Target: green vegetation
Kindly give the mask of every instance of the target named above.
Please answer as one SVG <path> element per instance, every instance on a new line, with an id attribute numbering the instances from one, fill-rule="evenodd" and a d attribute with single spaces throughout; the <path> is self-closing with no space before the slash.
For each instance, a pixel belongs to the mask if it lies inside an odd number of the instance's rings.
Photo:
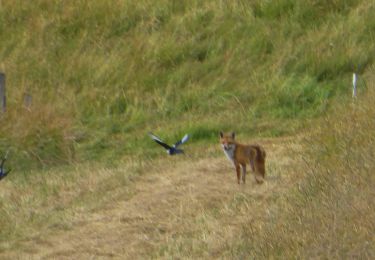
<path id="1" fill-rule="evenodd" d="M 304 158 L 304 163 L 298 162 L 289 171 L 300 173 L 301 178 L 295 181 L 289 191 L 273 201 L 270 210 L 276 215 L 257 226 L 242 220 L 244 230 L 239 240 L 229 241 L 217 254 L 225 257 L 312 258 L 323 256 L 327 258 L 369 258 L 374 255 L 374 193 L 374 137 L 375 110 L 371 107 L 374 99 L 375 15 L 375 2 L 362 0 L 320 1 L 206 0 L 142 0 L 74 1 L 52 0 L 18 1 L 2 0 L 0 4 L 0 70 L 6 74 L 8 111 L 0 116 L 0 155 L 9 150 L 9 163 L 15 170 L 5 179 L 13 184 L 0 185 L 0 242 L 22 239 L 36 230 L 69 230 L 70 221 L 77 210 L 87 212 L 116 196 L 128 196 L 132 191 L 132 179 L 147 172 L 150 165 L 158 162 L 160 151 L 145 133 L 152 131 L 168 140 L 175 140 L 187 132 L 193 135 L 190 144 L 193 159 L 204 155 L 217 156 L 216 152 L 206 151 L 206 147 L 217 142 L 217 133 L 221 130 L 233 130 L 248 138 L 305 136 L 298 153 Z M 190 256 L 200 256 L 208 250 L 185 248 L 179 253 L 174 252 L 186 242 L 182 239 L 181 245 L 173 245 L 153 255 L 183 257 L 185 251 Z M 359 74 L 359 97 L 354 103 L 351 98 L 351 79 L 353 71 Z M 32 106 L 24 107 L 24 93 L 32 94 Z M 248 211 L 246 197 L 229 215 L 236 210 Z M 207 218 L 218 213 L 216 208 L 208 210 Z M 18 245 L 0 245 L 0 252 Z M 46 224 L 61 222 L 63 226 L 51 227 Z M 116 194 L 108 195 L 106 190 L 113 190 Z M 279 173 L 281 166 L 272 165 Z"/>
<path id="2" fill-rule="evenodd" d="M 116 160 L 130 154 L 148 154 L 152 144 L 145 139 L 145 133 L 150 130 L 162 133 L 168 137 L 178 136 L 188 130 L 198 131 L 196 139 L 212 140 L 219 129 L 234 129 L 249 136 L 291 134 L 300 128 L 300 121 L 322 115 L 333 98 L 349 92 L 351 72 L 356 71 L 362 73 L 370 67 L 374 53 L 373 29 L 375 25 L 373 4 L 362 1 L 337 1 L 330 3 L 311 1 L 300 2 L 287 0 L 273 1 L 139 1 L 77 1 L 73 2 L 40 0 L 19 5 L 11 1 L 3 1 L 0 10 L 0 35 L 2 42 L 0 47 L 1 69 L 7 74 L 8 112 L 3 117 L 0 132 L 1 150 L 10 149 L 14 163 L 21 169 L 52 165 L 89 159 Z M 31 110 L 23 109 L 23 96 L 26 91 L 34 97 Z"/>
<path id="3" fill-rule="evenodd" d="M 374 87 L 374 75 L 369 75 L 371 91 L 364 97 L 351 104 L 336 105 L 331 114 L 322 118 L 316 125 L 314 134 L 306 138 L 302 143 L 304 152 L 302 155 L 304 163 L 294 170 L 299 173 L 303 172 L 303 179 L 299 180 L 295 188 L 271 207 L 270 211 L 275 213 L 272 220 L 267 221 L 267 227 L 263 230 L 255 228 L 249 222 L 244 226 L 242 240 L 233 248 L 240 247 L 241 255 L 248 256 L 271 258 L 275 257 L 288 258 L 328 258 L 332 259 L 355 258 L 369 259 L 373 257 L 375 250 L 375 240 L 373 235 L 375 231 L 375 204 L 373 198 L 375 194 L 374 186 L 375 182 L 375 164 L 373 159 L 375 152 L 375 135 L 373 130 L 375 126 L 375 112 L 373 101 L 375 96 Z M 256 242 L 251 237 L 257 237 Z M 250 227 L 253 233 L 249 234 Z"/>

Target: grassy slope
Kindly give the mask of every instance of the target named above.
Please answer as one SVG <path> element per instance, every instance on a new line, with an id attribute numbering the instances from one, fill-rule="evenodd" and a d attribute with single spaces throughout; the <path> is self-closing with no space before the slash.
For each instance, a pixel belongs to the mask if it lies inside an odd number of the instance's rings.
<path id="1" fill-rule="evenodd" d="M 33 166 L 44 166 L 85 159 L 117 159 L 126 154 L 154 155 L 145 133 L 151 129 L 169 138 L 176 138 L 188 131 L 195 137 L 192 141 L 213 140 L 220 129 L 234 129 L 247 135 L 261 135 L 270 136 L 291 133 L 300 128 L 300 120 L 322 115 L 332 97 L 346 92 L 352 71 L 364 72 L 372 62 L 374 42 L 372 32 L 375 22 L 372 16 L 373 5 L 364 1 L 349 1 L 330 3 L 307 1 L 302 4 L 285 0 L 274 3 L 259 1 L 161 1 L 157 3 L 149 1 L 114 1 L 100 2 L 78 1 L 67 3 L 60 1 L 35 1 L 20 6 L 11 1 L 3 1 L 0 10 L 1 62 L 0 67 L 7 75 L 9 108 L 0 130 L 1 150 L 11 149 L 14 161 L 20 168 L 27 169 Z M 33 95 L 33 103 L 30 112 L 23 108 L 23 96 L 26 91 Z"/>
<path id="2" fill-rule="evenodd" d="M 192 146 L 197 157 L 204 154 L 204 144 L 216 142 L 217 130 L 237 130 L 244 136 L 270 136 L 299 133 L 305 121 L 322 115 L 329 107 L 335 115 L 347 113 L 345 109 L 336 108 L 337 101 L 347 102 L 352 72 L 357 71 L 372 86 L 374 46 L 374 4 L 366 1 L 337 1 L 331 4 L 320 1 L 306 1 L 301 4 L 286 0 L 277 2 L 251 1 L 158 1 L 138 1 L 136 5 L 130 1 L 77 1 L 70 3 L 59 1 L 35 1 L 18 5 L 11 1 L 2 1 L 0 8 L 0 69 L 7 73 L 8 112 L 1 117 L 0 144 L 2 152 L 10 147 L 10 163 L 19 169 L 1 186 L 1 237 L 15 242 L 40 229 L 67 228 L 48 226 L 61 222 L 69 228 L 69 221 L 76 210 L 89 211 L 99 200 L 108 201 L 113 196 L 128 196 L 126 191 L 121 191 L 137 174 L 147 172 L 147 166 L 159 152 L 144 134 L 150 129 L 169 138 L 176 138 L 186 131 L 193 134 Z M 373 138 L 368 117 L 373 114 L 370 103 L 374 93 L 368 92 L 368 100 L 359 105 L 355 113 L 351 110 L 340 119 L 329 118 L 329 123 L 314 122 L 313 128 L 322 133 L 303 146 L 309 159 L 307 165 L 299 165 L 297 171 L 307 172 L 306 180 L 296 189 L 273 205 L 276 217 L 265 221 L 267 233 L 262 228 L 251 231 L 259 239 L 254 242 L 245 229 L 240 241 L 232 240 L 223 256 L 232 254 L 277 256 L 282 252 L 304 256 L 322 255 L 337 257 L 359 254 L 369 257 L 374 251 L 369 235 L 374 228 L 372 196 Z M 111 171 L 103 165 L 83 166 L 72 163 L 87 159 L 101 159 L 111 166 Z M 58 164 L 72 162 L 67 168 L 38 171 L 19 170 Z M 124 160 L 130 167 L 113 168 L 112 163 L 131 154 L 144 160 Z M 25 90 L 33 95 L 33 106 L 28 110 L 22 107 L 22 101 Z M 347 122 L 358 118 L 351 131 L 361 133 L 354 139 L 347 136 Z M 321 236 L 311 236 L 318 225 Z M 106 190 L 116 190 L 111 195 Z M 9 246 L 3 243 L 2 250 Z M 172 250 L 171 255 L 179 254 Z"/>

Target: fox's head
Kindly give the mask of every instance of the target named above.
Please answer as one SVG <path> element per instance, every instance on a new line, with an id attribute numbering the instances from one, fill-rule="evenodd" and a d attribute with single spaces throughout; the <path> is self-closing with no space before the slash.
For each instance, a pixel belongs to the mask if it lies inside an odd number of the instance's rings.
<path id="1" fill-rule="evenodd" d="M 227 133 L 220 132 L 220 143 L 223 149 L 226 151 L 234 150 L 235 146 L 235 134 L 234 132 L 226 134 Z"/>

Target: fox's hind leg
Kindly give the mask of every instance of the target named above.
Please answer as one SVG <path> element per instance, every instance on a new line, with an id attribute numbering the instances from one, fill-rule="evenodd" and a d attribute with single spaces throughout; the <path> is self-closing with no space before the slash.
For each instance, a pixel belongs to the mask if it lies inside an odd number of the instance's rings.
<path id="1" fill-rule="evenodd" d="M 250 166 L 252 171 L 255 172 L 255 168 L 253 159 L 250 159 Z"/>
<path id="2" fill-rule="evenodd" d="M 255 172 L 255 178 L 257 183 L 260 184 L 264 182 L 265 172 L 265 163 L 264 159 L 262 160 L 256 161 L 255 165 L 255 169 L 254 174 Z"/>
<path id="3" fill-rule="evenodd" d="M 251 158 L 250 163 L 251 169 L 254 175 L 256 182 L 259 184 L 263 183 L 264 179 L 265 171 L 264 162 L 252 159 Z"/>

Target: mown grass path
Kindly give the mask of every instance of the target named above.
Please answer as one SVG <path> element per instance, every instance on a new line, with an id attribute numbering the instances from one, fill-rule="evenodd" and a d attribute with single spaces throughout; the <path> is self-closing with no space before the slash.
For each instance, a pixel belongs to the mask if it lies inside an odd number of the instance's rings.
<path id="1" fill-rule="evenodd" d="M 102 208 L 76 215 L 72 221 L 70 229 L 59 231 L 22 242 L 21 251 L 3 252 L 0 257 L 9 257 L 45 259 L 87 259 L 93 257 L 127 259 L 150 256 L 155 257 L 195 257 L 228 256 L 244 225 L 250 223 L 254 225 L 264 225 L 264 219 L 275 201 L 295 183 L 294 173 L 290 170 L 294 163 L 288 151 L 292 143 L 286 139 L 272 139 L 261 141 L 267 152 L 267 179 L 263 185 L 257 185 L 252 175 L 248 173 L 246 186 L 236 184 L 235 172 L 230 163 L 224 156 L 211 158 L 194 159 L 189 157 L 167 158 L 162 164 L 152 167 L 152 171 L 137 178 L 133 184 L 131 195 L 120 197 Z M 209 149 L 219 149 L 217 146 Z"/>

